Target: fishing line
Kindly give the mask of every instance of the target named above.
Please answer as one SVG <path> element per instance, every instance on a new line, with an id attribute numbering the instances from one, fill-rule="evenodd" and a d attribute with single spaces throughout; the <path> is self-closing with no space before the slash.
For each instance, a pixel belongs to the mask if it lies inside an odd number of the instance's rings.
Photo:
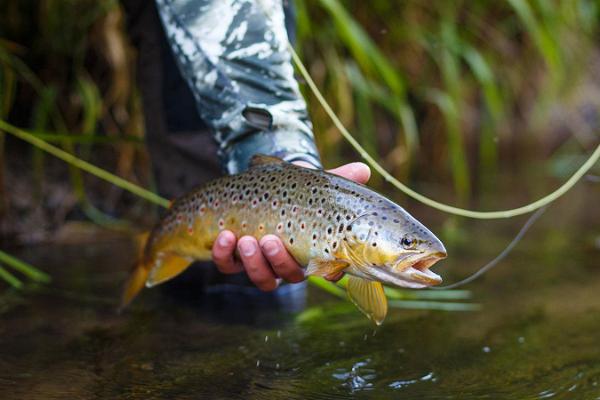
<path id="1" fill-rule="evenodd" d="M 546 210 L 548 206 L 539 209 L 532 215 L 529 218 L 512 241 L 508 245 L 499 255 L 468 277 L 455 283 L 448 285 L 436 287 L 429 287 L 429 289 L 436 290 L 444 290 L 457 288 L 469 283 L 486 273 L 493 268 L 509 254 L 520 241 L 529 229 L 541 216 Z"/>
<path id="2" fill-rule="evenodd" d="M 398 180 L 386 171 L 354 138 L 344 126 L 321 93 L 302 62 L 290 43 L 288 41 L 288 48 L 296 65 L 312 92 L 342 135 L 368 164 L 381 175 L 387 181 L 410 197 L 431 207 L 450 214 L 477 219 L 492 219 L 509 218 L 529 213 L 548 205 L 560 197 L 573 187 L 592 167 L 600 158 L 600 146 L 599 144 L 587 160 L 564 184 L 554 191 L 538 200 L 524 206 L 512 209 L 495 211 L 477 211 L 455 207 L 429 198 L 413 190 Z"/>

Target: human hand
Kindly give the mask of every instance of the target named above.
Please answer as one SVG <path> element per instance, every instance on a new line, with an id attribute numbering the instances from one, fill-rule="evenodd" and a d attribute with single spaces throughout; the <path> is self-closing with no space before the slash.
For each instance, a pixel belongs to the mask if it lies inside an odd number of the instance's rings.
<path id="1" fill-rule="evenodd" d="M 246 271 L 251 281 L 260 289 L 266 291 L 271 291 L 277 288 L 280 279 L 293 283 L 301 282 L 305 278 L 303 269 L 293 258 L 286 249 L 281 241 L 277 236 L 270 234 L 266 235 L 259 241 L 251 236 L 243 236 L 238 240 L 232 231 L 224 230 L 218 236 L 212 249 L 213 260 L 220 272 L 226 274 L 231 274 Z M 363 184 L 367 182 L 370 176 L 370 169 L 365 163 L 356 162 L 344 165 L 328 171 L 329 172 Z M 337 281 L 343 276 L 343 272 L 328 278 L 332 281 Z M 237 246 L 241 260 L 237 260 L 233 257 Z M 310 164 L 302 162 L 295 162 L 300 166 L 312 168 Z"/>

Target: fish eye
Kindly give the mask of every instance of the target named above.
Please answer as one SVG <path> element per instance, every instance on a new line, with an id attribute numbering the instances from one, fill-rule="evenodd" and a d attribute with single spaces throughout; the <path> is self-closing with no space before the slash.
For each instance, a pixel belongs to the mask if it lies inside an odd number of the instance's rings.
<path id="1" fill-rule="evenodd" d="M 401 244 L 405 250 L 411 250 L 415 248 L 417 244 L 417 240 L 414 236 L 410 234 L 405 234 L 401 240 Z"/>

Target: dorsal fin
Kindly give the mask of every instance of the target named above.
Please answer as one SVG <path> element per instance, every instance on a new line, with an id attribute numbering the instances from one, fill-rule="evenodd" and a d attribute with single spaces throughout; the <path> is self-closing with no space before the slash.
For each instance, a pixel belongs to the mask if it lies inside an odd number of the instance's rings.
<path id="1" fill-rule="evenodd" d="M 249 164 L 249 168 L 260 166 L 271 164 L 278 164 L 285 163 L 285 161 L 280 158 L 274 156 L 270 156 L 262 154 L 257 154 L 253 156 L 252 157 Z"/>

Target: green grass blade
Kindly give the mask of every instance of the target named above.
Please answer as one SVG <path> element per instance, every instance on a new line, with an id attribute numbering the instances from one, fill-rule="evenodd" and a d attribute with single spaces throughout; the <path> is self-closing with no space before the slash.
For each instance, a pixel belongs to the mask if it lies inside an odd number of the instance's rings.
<path id="1" fill-rule="evenodd" d="M 23 283 L 16 277 L 0 265 L 0 278 L 16 289 L 21 289 L 23 285 Z"/>
<path id="2" fill-rule="evenodd" d="M 166 208 L 170 205 L 169 201 L 154 193 L 85 161 L 80 159 L 69 153 L 40 139 L 28 132 L 18 128 L 0 119 L 0 129 L 9 133 L 43 150 L 72 165 L 113 184 L 138 196 L 148 201 L 159 205 Z"/>
<path id="3" fill-rule="evenodd" d="M 398 300 L 392 300 L 388 302 L 389 306 L 393 308 L 412 309 L 429 310 L 452 311 L 477 311 L 481 309 L 480 304 L 468 303 L 437 302 L 431 301 L 420 301 Z"/>
<path id="4" fill-rule="evenodd" d="M 341 39 L 348 47 L 359 64 L 367 71 L 372 72 L 376 71 L 379 74 L 386 84 L 395 94 L 405 95 L 405 85 L 404 80 L 400 77 L 395 68 L 381 52 L 361 26 L 357 23 L 341 4 L 336 0 L 321 0 L 320 3 L 332 16 L 336 27 Z"/>
<path id="5" fill-rule="evenodd" d="M 346 299 L 347 298 L 344 290 L 335 284 L 324 279 L 319 277 L 312 276 L 308 277 L 308 282 L 321 289 L 335 296 Z"/>
<path id="6" fill-rule="evenodd" d="M 532 8 L 528 2 L 524 0 L 508 0 L 508 2 L 521 20 L 547 65 L 552 78 L 553 88 L 554 90 L 563 78 L 563 71 L 562 56 L 559 47 L 559 42 L 558 38 L 554 37 L 551 31 L 545 27 L 543 23 L 535 16 Z"/>
<path id="7" fill-rule="evenodd" d="M 401 123 L 405 137 L 407 147 L 411 155 L 415 155 L 418 145 L 418 129 L 415 116 L 410 104 L 402 97 L 391 92 L 369 78 L 364 76 L 357 66 L 353 63 L 347 63 L 345 72 L 354 89 L 358 92 L 373 100 L 378 104 L 382 106 Z"/>
<path id="8" fill-rule="evenodd" d="M 135 146 L 139 146 L 143 144 L 143 140 L 137 136 L 129 135 L 123 135 L 116 137 L 110 137 L 94 135 L 79 135 L 42 131 L 30 131 L 31 134 L 40 139 L 52 143 L 61 143 L 68 142 L 76 144 L 91 144 L 114 145 L 125 143 L 130 144 Z"/>
<path id="9" fill-rule="evenodd" d="M 384 288 L 386 294 L 390 299 L 399 300 L 463 300 L 471 298 L 471 292 L 468 290 L 442 290 L 438 291 L 422 290 L 405 290 L 388 287 Z"/>
<path id="10" fill-rule="evenodd" d="M 49 275 L 41 271 L 29 264 L 10 255 L 5 252 L 0 250 L 0 262 L 25 275 L 36 282 L 45 283 L 49 282 L 51 279 Z"/>

